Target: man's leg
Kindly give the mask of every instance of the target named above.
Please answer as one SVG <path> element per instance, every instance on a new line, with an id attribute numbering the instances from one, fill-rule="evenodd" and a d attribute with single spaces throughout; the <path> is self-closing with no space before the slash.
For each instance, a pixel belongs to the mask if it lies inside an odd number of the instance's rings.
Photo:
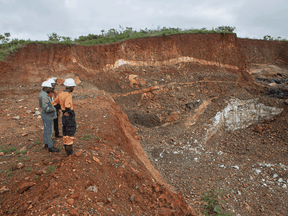
<path id="1" fill-rule="evenodd" d="M 66 125 L 65 124 L 66 120 L 66 116 L 63 115 L 62 118 L 62 132 L 63 136 L 67 136 Z"/>
<path id="2" fill-rule="evenodd" d="M 52 120 L 43 119 L 44 130 L 43 132 L 44 144 L 48 145 L 48 148 L 52 148 L 54 145 L 53 146 L 52 134 L 53 120 L 51 119 Z"/>
<path id="3" fill-rule="evenodd" d="M 58 118 L 54 119 L 54 127 L 55 137 L 59 137 L 57 138 L 63 137 L 59 135 L 59 109 L 56 108 L 56 111 L 57 117 Z"/>
<path id="4" fill-rule="evenodd" d="M 58 137 L 59 136 L 59 132 L 58 121 L 58 115 L 57 118 L 53 120 L 54 124 L 54 127 L 55 137 Z"/>
<path id="5" fill-rule="evenodd" d="M 64 116 L 63 119 L 63 127 L 65 131 L 65 136 L 64 136 L 63 137 L 63 142 L 65 149 L 66 152 L 68 156 L 72 154 L 73 154 L 73 140 L 75 139 L 74 137 L 76 130 L 76 124 L 75 115 L 73 115 L 68 117 Z M 63 132 L 63 136 L 64 134 Z"/>

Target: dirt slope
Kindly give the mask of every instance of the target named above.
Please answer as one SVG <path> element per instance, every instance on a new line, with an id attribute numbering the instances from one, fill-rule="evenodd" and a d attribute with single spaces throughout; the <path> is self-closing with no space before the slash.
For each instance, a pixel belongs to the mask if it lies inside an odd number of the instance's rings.
<path id="1" fill-rule="evenodd" d="M 86 84 L 78 86 L 81 90 L 74 100 L 78 104 L 80 124 L 78 138 L 83 137 L 89 130 L 107 142 L 91 141 L 87 148 L 78 143 L 88 156 L 90 161 L 94 163 L 91 150 L 99 155 L 98 151 L 104 151 L 102 159 L 109 161 L 109 151 L 127 151 L 127 164 L 131 164 L 132 157 L 138 165 L 143 164 L 141 172 L 146 173 L 149 184 L 136 177 L 128 177 L 121 183 L 128 184 L 126 199 L 116 199 L 117 206 L 124 202 L 124 209 L 112 206 L 121 213 L 127 213 L 130 206 L 135 213 L 151 211 L 147 214 L 184 214 L 190 211 L 181 197 L 185 199 L 186 203 L 199 214 L 203 211 L 201 198 L 208 189 L 218 188 L 229 191 L 227 195 L 219 198 L 228 202 L 220 207 L 233 215 L 287 215 L 287 150 L 287 110 L 288 76 L 288 42 L 239 39 L 234 34 L 188 34 L 140 39 L 135 39 L 109 45 L 89 46 L 77 46 L 51 45 L 47 47 L 36 44 L 29 45 L 0 64 L 1 76 L 1 94 L 8 108 L 20 100 L 15 95 L 21 96 L 27 94 L 36 95 L 29 103 L 35 100 L 41 81 L 50 76 L 65 78 L 78 76 Z M 98 114 L 99 105 L 108 103 L 105 99 L 95 102 L 91 99 L 89 107 L 83 105 L 87 92 L 91 91 L 91 96 L 95 94 L 91 89 L 96 87 L 109 93 L 120 108 L 128 117 L 130 123 L 124 117 L 111 121 Z M 152 194 L 138 196 L 144 199 L 142 210 L 134 210 L 136 191 L 129 186 L 129 181 L 152 185 Z M 159 203 L 152 208 L 153 192 L 155 188 L 152 178 L 161 185 L 164 181 L 163 194 L 172 194 L 174 202 L 180 200 L 175 209 L 167 200 L 156 197 Z M 11 131 L 8 126 L 11 116 L 6 118 L 6 113 L 1 112 L 7 121 L 2 127 L 3 145 L 12 138 L 5 135 L 19 130 Z M 70 163 L 61 152 L 60 169 L 65 173 L 65 164 Z M 96 209 L 102 213 L 110 201 L 105 199 L 100 187 L 101 201 L 105 203 L 103 208 Z M 82 186 L 83 197 L 87 194 L 84 189 L 98 182 L 92 177 L 93 182 Z M 32 121 L 26 131 L 38 129 Z M 74 164 L 70 169 L 75 169 L 79 159 L 73 156 Z M 142 147 L 136 144 L 140 142 L 134 135 L 134 129 L 129 124 L 133 124 Z M 122 154 L 118 157 L 113 153 L 117 161 L 126 157 Z M 174 194 L 170 191 L 181 191 L 183 196 Z M 109 103 L 109 110 L 119 110 Z M 117 180 L 112 174 L 105 179 Z M 118 173 L 111 165 L 112 173 Z M 41 131 L 36 138 L 41 140 Z M 7 169 L 8 164 L 3 164 L 3 169 Z M 137 168 L 132 166 L 128 173 Z M 43 201 L 42 205 L 51 207 Z M 93 203 L 98 201 L 90 197 Z M 35 211 L 38 204 L 32 207 Z M 114 131 L 114 127 L 122 129 Z M 110 188 L 118 188 L 112 184 Z M 125 145 L 118 140 L 124 140 Z M 92 114 L 85 117 L 87 112 Z M 95 124 L 101 125 L 98 129 Z M 12 187 L 8 183 L 3 184 Z M 69 197 L 69 193 L 63 200 Z M 133 201 L 129 200 L 133 195 Z M 92 124 L 94 128 L 89 129 Z"/>
<path id="2" fill-rule="evenodd" d="M 141 146 L 134 127 L 129 122 L 127 117 L 113 101 L 114 100 L 102 91 L 97 90 L 84 91 L 79 88 L 74 95 L 76 101 L 76 112 L 78 125 L 76 137 L 77 141 L 74 147 L 77 151 L 74 155 L 68 158 L 63 150 L 56 154 L 48 153 L 39 143 L 42 139 L 42 129 L 41 119 L 27 111 L 38 107 L 36 99 L 37 94 L 21 97 L 23 99 L 18 103 L 10 97 L 1 102 L 1 129 L 1 146 L 7 149 L 14 147 L 18 150 L 24 146 L 26 153 L 15 156 L 7 154 L 1 157 L 2 180 L 1 185 L 1 213 L 16 215 L 49 215 L 53 214 L 60 215 L 64 214 L 79 215 L 149 215 L 153 214 L 166 215 L 174 214 L 179 215 L 192 215 L 192 211 L 188 207 L 181 195 L 171 192 L 158 173 L 151 165 Z M 57 147 L 63 147 L 59 139 L 53 141 Z M 21 118 L 13 121 L 14 114 Z M 85 109 L 85 113 L 80 111 Z"/>

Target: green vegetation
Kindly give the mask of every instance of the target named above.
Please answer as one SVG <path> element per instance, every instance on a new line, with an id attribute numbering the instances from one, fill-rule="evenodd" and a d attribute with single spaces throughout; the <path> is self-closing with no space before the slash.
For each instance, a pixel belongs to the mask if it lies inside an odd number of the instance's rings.
<path id="1" fill-rule="evenodd" d="M 26 150 L 25 150 L 21 152 L 18 150 L 17 150 L 14 152 L 15 154 L 16 155 L 22 154 L 26 153 Z"/>
<path id="2" fill-rule="evenodd" d="M 6 173 L 6 177 L 8 177 L 11 173 L 12 175 L 12 171 L 8 171 L 10 172 Z"/>
<path id="3" fill-rule="evenodd" d="M 87 134 L 80 138 L 82 140 L 97 139 L 100 140 L 100 137 L 96 136 L 92 136 L 89 134 Z M 79 144 L 84 144 L 82 142 Z"/>
<path id="4" fill-rule="evenodd" d="M 38 145 L 42 143 L 40 141 L 36 141 L 35 140 L 34 145 Z"/>
<path id="5" fill-rule="evenodd" d="M 40 50 L 45 49 L 49 49 L 49 44 L 65 44 L 69 46 L 74 45 L 88 45 L 109 44 L 135 38 L 140 38 L 158 36 L 165 36 L 174 34 L 201 33 L 233 33 L 236 27 L 222 26 L 219 27 L 214 30 L 207 30 L 206 28 L 198 29 L 165 28 L 167 27 L 154 29 L 134 30 L 130 27 L 125 28 L 119 25 L 119 31 L 113 28 L 105 32 L 105 30 L 101 30 L 101 34 L 89 34 L 86 36 L 81 36 L 73 40 L 69 37 L 61 36 L 56 33 L 48 34 L 48 41 L 31 41 L 29 38 L 28 40 L 10 39 L 11 33 L 4 33 L 4 35 L 0 35 L 0 61 L 2 61 L 8 56 L 16 52 L 20 48 L 26 45 L 31 43 L 35 44 L 44 45 L 38 47 Z"/>
<path id="6" fill-rule="evenodd" d="M 213 189 L 206 191 L 208 192 L 203 194 L 205 195 L 201 200 L 205 202 L 205 205 L 201 205 L 202 209 L 203 207 L 204 209 L 202 213 L 205 215 L 209 215 L 226 216 L 233 216 L 222 209 L 221 208 L 219 201 L 219 199 L 227 193 L 227 191 L 222 193 L 221 194 L 222 190 L 217 190 L 217 187 L 215 190 Z M 227 202 L 225 200 L 221 202 L 223 203 Z"/>
<path id="7" fill-rule="evenodd" d="M 54 171 L 54 167 L 53 166 L 49 166 L 48 169 L 50 173 L 53 173 Z"/>
<path id="8" fill-rule="evenodd" d="M 119 31 L 113 28 L 107 31 L 101 29 L 101 34 L 89 34 L 86 36 L 81 36 L 73 40 L 69 37 L 61 36 L 56 33 L 48 34 L 48 41 L 31 41 L 29 38 L 28 40 L 10 39 L 11 35 L 10 33 L 4 33 L 4 35 L 0 35 L 0 61 L 2 61 L 8 56 L 16 52 L 20 48 L 31 43 L 38 44 L 38 49 L 40 50 L 49 49 L 49 44 L 63 44 L 68 46 L 75 45 L 88 45 L 109 44 L 135 38 L 143 38 L 157 36 L 166 36 L 176 34 L 189 34 L 202 33 L 206 34 L 213 33 L 217 33 L 226 34 L 233 33 L 236 27 L 226 26 L 220 26 L 216 28 L 211 30 L 207 30 L 206 28 L 196 29 L 191 28 L 191 29 L 172 28 L 162 27 L 164 28 L 157 27 L 157 29 L 146 29 L 134 30 L 130 27 L 125 28 L 119 24 Z M 268 40 L 287 41 L 287 39 L 283 39 L 280 37 L 274 38 L 268 35 L 263 37 L 263 40 Z"/>
<path id="9" fill-rule="evenodd" d="M 263 40 L 276 41 L 288 41 L 287 39 L 283 39 L 279 36 L 275 38 L 274 38 L 269 35 L 265 35 L 263 38 Z"/>
<path id="10" fill-rule="evenodd" d="M 8 148 L 6 144 L 5 146 L 1 146 L 0 152 L 9 153 L 13 152 L 17 149 L 14 147 L 12 147 Z"/>
<path id="11" fill-rule="evenodd" d="M 29 168 L 25 168 L 25 171 L 32 171 L 32 168 L 30 166 Z"/>
<path id="12" fill-rule="evenodd" d="M 91 139 L 92 138 L 90 134 L 87 134 L 85 135 L 79 139 L 84 140 L 82 139 L 86 140 Z"/>

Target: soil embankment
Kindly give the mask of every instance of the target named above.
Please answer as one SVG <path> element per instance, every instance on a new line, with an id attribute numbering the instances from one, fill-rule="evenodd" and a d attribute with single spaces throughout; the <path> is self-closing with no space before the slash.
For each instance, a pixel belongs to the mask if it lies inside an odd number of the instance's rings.
<path id="1" fill-rule="evenodd" d="M 123 65 L 129 65 L 129 61 L 134 61 L 133 66 L 171 66 L 175 68 L 175 64 L 190 62 L 202 65 L 210 65 L 215 67 L 223 65 L 223 67 L 237 71 L 245 71 L 247 67 L 246 59 L 240 49 L 237 37 L 233 34 L 224 35 L 220 34 L 189 34 L 185 35 L 177 35 L 162 37 L 158 37 L 135 39 L 130 40 L 108 45 L 90 46 L 58 45 L 52 44 L 48 46 L 36 44 L 30 44 L 13 55 L 6 61 L 1 63 L 1 74 L 3 78 L 0 84 L 16 84 L 20 83 L 27 84 L 40 83 L 44 77 L 51 76 L 73 76 L 73 74 L 78 74 L 81 80 L 92 81 L 99 84 L 105 79 L 123 75 L 123 70 L 118 74 L 113 74 L 113 69 L 117 69 L 122 65 L 116 62 L 123 60 Z M 185 57 L 193 59 L 186 60 Z M 126 73 L 132 72 L 128 70 Z"/>

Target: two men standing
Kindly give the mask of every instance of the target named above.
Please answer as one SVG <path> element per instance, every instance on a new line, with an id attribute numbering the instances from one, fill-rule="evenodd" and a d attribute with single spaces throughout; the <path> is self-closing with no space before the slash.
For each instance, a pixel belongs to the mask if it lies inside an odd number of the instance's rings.
<path id="1" fill-rule="evenodd" d="M 51 82 L 54 82 L 56 86 L 55 80 L 49 80 L 42 83 L 42 90 L 38 96 L 39 104 L 42 109 L 41 116 L 43 121 L 44 127 L 44 132 L 43 134 L 45 147 L 49 148 L 49 152 L 57 152 L 60 150 L 54 147 L 52 137 L 52 126 L 54 121 L 55 137 L 59 137 L 58 120 L 58 115 L 56 111 L 58 112 L 57 107 L 62 110 L 63 114 L 62 119 L 63 142 L 66 153 L 69 157 L 73 152 L 73 146 L 72 148 L 75 133 L 76 131 L 76 125 L 75 114 L 73 105 L 71 91 L 72 93 L 76 85 L 73 79 L 70 78 L 65 80 L 64 85 L 67 88 L 57 96 L 56 92 L 52 96 L 52 101 L 48 94 L 52 93 L 52 86 Z M 55 120 L 57 117 L 57 121 Z"/>
<path id="2" fill-rule="evenodd" d="M 38 96 L 39 104 L 42 110 L 41 113 L 41 117 L 43 122 L 44 128 L 43 135 L 45 147 L 49 149 L 49 152 L 58 152 L 59 150 L 58 148 L 54 148 L 54 146 L 52 138 L 52 132 L 53 122 L 56 117 L 57 117 L 56 113 L 56 109 L 52 104 L 52 103 L 51 99 L 48 94 L 52 91 L 52 86 L 50 81 L 44 81 L 42 84 L 42 90 Z"/>

